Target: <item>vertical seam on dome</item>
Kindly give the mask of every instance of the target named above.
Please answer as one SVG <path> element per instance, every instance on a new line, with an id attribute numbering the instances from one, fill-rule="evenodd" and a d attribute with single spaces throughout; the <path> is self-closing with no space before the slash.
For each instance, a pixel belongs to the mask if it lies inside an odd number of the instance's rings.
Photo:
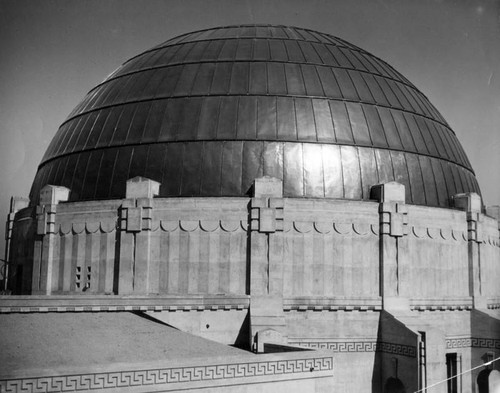
<path id="1" fill-rule="evenodd" d="M 323 65 L 326 65 L 324 60 L 323 58 L 318 51 L 315 45 L 312 44 L 310 45 L 315 54 L 317 55 L 319 60 L 321 61 Z M 316 44 L 319 42 L 314 42 L 314 44 Z"/>
<path id="2" fill-rule="evenodd" d="M 360 157 L 359 148 L 358 146 L 355 146 L 356 157 L 356 161 L 358 165 L 358 167 L 357 169 L 359 174 L 359 178 L 361 194 L 361 199 L 364 199 L 363 177 L 362 174 L 361 165 L 361 161 Z M 369 191 L 367 196 L 368 198 L 369 196 Z"/>
<path id="3" fill-rule="evenodd" d="M 340 171 L 342 182 L 341 180 L 342 190 L 342 199 L 345 199 L 345 183 L 344 174 L 343 170 L 344 166 L 342 155 L 342 146 L 339 146 L 339 150 L 340 166 Z"/>
<path id="4" fill-rule="evenodd" d="M 375 162 L 375 167 L 377 183 L 375 184 L 379 184 L 380 182 L 380 175 L 378 165 L 377 155 L 375 153 L 375 149 L 371 149 L 372 154 Z"/>
<path id="5" fill-rule="evenodd" d="M 412 184 L 410 176 L 410 173 L 408 165 L 407 156 L 407 152 L 403 152 L 403 156 L 405 164 L 404 164 L 407 176 L 408 182 L 408 194 L 410 198 L 410 200 L 405 203 L 413 203 Z"/>
<path id="6" fill-rule="evenodd" d="M 135 150 L 137 147 L 138 146 L 134 146 L 131 150 L 131 152 L 129 156 L 127 174 L 125 181 L 129 180 L 130 178 L 130 171 L 131 169 L 134 156 Z"/>
<path id="7" fill-rule="evenodd" d="M 407 113 L 408 117 L 411 118 L 415 126 L 416 131 L 418 132 L 420 136 L 424 146 L 427 152 L 426 154 L 430 155 L 431 154 L 429 148 L 425 139 L 416 120 L 413 115 L 414 114 Z M 420 152 L 417 148 L 417 152 L 420 153 Z"/>
<path id="8" fill-rule="evenodd" d="M 353 145 L 356 145 L 356 139 L 354 135 L 354 132 L 352 128 L 352 124 L 346 104 L 343 100 L 342 102 L 342 106 L 343 105 L 345 110 L 347 119 L 349 126 L 349 130 L 350 130 L 353 142 Z"/>
<path id="9" fill-rule="evenodd" d="M 424 204 L 427 205 L 427 195 L 425 181 L 421 163 L 420 156 L 421 155 L 417 155 L 416 160 L 418 164 L 418 166 L 420 170 L 420 174 L 422 182 L 422 186 L 424 199 Z"/>
<path id="10" fill-rule="evenodd" d="M 294 110 L 293 114 L 294 116 L 295 134 L 295 140 L 298 141 L 299 141 L 298 133 L 297 118 L 297 111 L 295 98 L 293 98 L 293 102 Z"/>
<path id="11" fill-rule="evenodd" d="M 279 126 L 278 117 L 278 98 L 279 97 L 275 96 L 273 98 L 275 102 L 275 109 L 276 107 L 275 115 L 276 113 L 275 120 L 275 128 L 274 133 L 275 133 L 274 137 L 278 142 L 278 130 Z"/>
<path id="12" fill-rule="evenodd" d="M 304 164 L 304 144 L 302 143 L 300 143 L 302 167 L 302 196 L 304 197 L 308 196 L 306 194 L 306 175 L 305 170 L 306 172 L 306 167 Z"/>
<path id="13" fill-rule="evenodd" d="M 332 114 L 332 109 L 330 103 L 331 102 L 327 102 L 330 115 L 330 119 L 332 124 L 333 134 L 334 140 L 336 144 L 338 142 L 337 137 L 336 127 L 333 112 Z"/>
<path id="14" fill-rule="evenodd" d="M 241 96 L 239 96 L 238 95 L 236 104 L 235 123 L 235 131 L 236 139 L 240 138 L 239 137 L 239 125 L 238 127 L 239 121 L 239 115 L 240 109 L 239 111 L 240 106 L 240 102 Z"/>
<path id="15" fill-rule="evenodd" d="M 73 168 L 73 173 L 71 179 L 71 183 L 69 187 L 68 188 L 72 191 L 74 190 L 73 185 L 75 178 L 75 173 L 77 168 L 80 161 L 81 155 L 77 155 L 77 159 L 75 164 Z M 45 182 L 45 179 L 44 180 Z M 43 185 L 42 186 L 43 188 Z"/>
<path id="16" fill-rule="evenodd" d="M 389 110 L 389 117 L 390 117 L 389 121 L 393 124 L 396 131 L 397 137 L 401 145 L 401 150 L 405 150 L 403 141 L 401 137 L 401 133 L 399 131 L 396 123 L 393 116 L 392 117 L 392 112 L 393 111 Z"/>
<path id="17" fill-rule="evenodd" d="M 438 164 L 440 169 L 443 177 L 444 183 L 444 187 L 446 191 L 446 205 L 450 205 L 451 200 L 450 202 L 451 196 L 452 198 L 451 192 L 448 188 L 448 184 L 446 181 L 446 177 L 445 172 L 443 168 L 442 162 L 441 160 L 437 160 L 437 166 Z"/>
<path id="18" fill-rule="evenodd" d="M 324 96 L 326 96 L 326 95 L 323 83 L 321 78 L 318 72 L 318 70 L 317 66 L 312 66 L 312 67 L 317 78 L 319 82 L 319 86 L 320 86 Z"/>
<path id="19" fill-rule="evenodd" d="M 436 197 L 437 201 L 436 202 L 437 206 L 439 206 L 439 192 L 433 166 L 432 163 L 433 158 L 429 157 L 427 158 L 429 161 L 430 171 L 432 174 L 433 181 L 435 193 L 436 193 Z"/>
<path id="20" fill-rule="evenodd" d="M 177 192 L 178 192 L 178 196 L 182 194 L 184 175 L 185 161 L 185 148 L 186 144 L 185 143 L 181 143 L 181 157 L 180 176 L 179 184 Z"/>
<path id="21" fill-rule="evenodd" d="M 215 128 L 214 130 L 215 134 L 214 136 L 214 140 L 216 140 L 218 139 L 218 135 L 220 118 L 220 114 L 222 106 L 222 100 L 225 98 L 222 96 L 218 96 L 218 102 L 216 114 Z"/>
<path id="22" fill-rule="evenodd" d="M 137 105 L 136 105 L 133 112 L 132 116 L 128 125 L 127 132 L 125 136 L 124 141 L 127 141 L 136 115 L 138 111 L 139 106 Z"/>
<path id="23" fill-rule="evenodd" d="M 92 133 L 94 130 L 95 125 L 97 121 L 102 114 L 102 112 L 103 111 L 99 110 L 94 120 L 94 121 L 87 134 L 87 137 L 83 145 L 83 149 L 85 149 Z"/>
<path id="24" fill-rule="evenodd" d="M 404 117 L 404 112 L 403 114 L 402 112 L 401 117 L 405 123 L 408 130 L 408 134 L 409 134 L 412 141 L 413 145 L 415 149 L 413 150 L 417 153 L 418 153 L 418 149 L 417 144 L 414 138 L 413 134 L 405 116 Z"/>
<path id="25" fill-rule="evenodd" d="M 200 169 L 205 167 L 205 160 L 207 157 L 205 156 L 206 146 L 207 142 L 203 141 L 202 143 L 201 156 L 199 162 L 200 160 Z M 202 186 L 202 182 L 203 176 L 202 170 L 201 170 L 199 171 L 198 171 L 200 175 L 199 178 L 198 186 L 196 191 L 197 193 L 197 195 L 201 195 Z"/>
<path id="26" fill-rule="evenodd" d="M 150 102 L 150 104 L 147 110 L 147 113 L 145 118 L 144 125 L 142 128 L 142 132 L 140 138 L 140 143 L 143 143 L 144 135 L 147 128 L 146 126 L 148 125 L 150 114 L 153 106 L 153 102 Z"/>
<path id="27" fill-rule="evenodd" d="M 370 146 L 374 147 L 373 139 L 371 134 L 371 130 L 369 126 L 366 114 L 364 110 L 363 104 L 362 106 L 360 103 L 361 112 L 363 116 L 363 118 L 365 122 L 368 133 L 368 134 L 370 141 Z"/>
<path id="28" fill-rule="evenodd" d="M 313 99 L 310 98 L 309 100 L 311 111 L 312 116 L 316 142 L 319 142 L 318 137 L 318 126 L 316 118 L 316 115 L 314 110 L 314 106 Z"/>
<path id="29" fill-rule="evenodd" d="M 223 195 L 223 189 L 222 191 L 223 184 L 222 180 L 223 172 L 223 168 L 224 156 L 225 146 L 227 143 L 227 141 L 222 141 L 221 145 L 220 154 L 219 174 L 219 178 L 220 180 L 218 190 L 218 195 Z M 237 121 L 236 123 L 236 128 L 237 126 Z"/>
<path id="30" fill-rule="evenodd" d="M 164 190 L 167 186 L 166 185 L 167 181 L 164 181 L 166 173 L 165 174 L 166 165 L 168 154 L 168 145 L 164 145 L 166 146 L 163 146 L 162 156 L 161 169 L 160 191 L 160 195 L 164 195 L 161 191 L 162 187 Z"/>
<path id="31" fill-rule="evenodd" d="M 75 141 L 72 146 L 72 152 L 76 150 L 75 149 L 79 144 L 80 138 L 82 138 L 84 133 L 83 132 L 87 123 L 92 116 L 93 115 L 88 115 L 90 116 L 86 116 L 86 118 L 82 125 L 82 127 L 77 131 L 79 132 L 74 134 L 78 134 L 76 137 Z M 84 148 L 84 145 L 82 145 L 82 148 Z"/>
<path id="32" fill-rule="evenodd" d="M 387 105 L 381 104 L 384 106 L 391 108 L 391 105 L 386 93 L 377 79 L 376 75 L 373 75 L 373 79 L 375 83 L 379 88 L 380 91 L 385 99 L 385 100 L 387 103 Z M 380 105 L 380 103 L 379 103 L 375 100 L 376 105 Z"/>
<path id="33" fill-rule="evenodd" d="M 122 117 L 124 112 L 124 107 L 122 107 L 120 113 L 116 122 L 114 125 L 112 134 L 111 135 L 107 146 L 114 146 L 112 143 L 114 139 L 115 134 Z"/>
<path id="34" fill-rule="evenodd" d="M 94 145 L 94 149 L 95 148 L 99 145 L 99 143 L 103 134 L 103 130 L 105 130 L 110 116 L 112 111 L 112 109 L 108 109 L 107 112 L 106 118 L 104 121 L 98 136 Z"/>
<path id="35" fill-rule="evenodd" d="M 385 128 L 383 125 L 382 119 L 379 110 L 379 108 L 375 106 L 375 112 L 378 119 L 380 123 L 382 132 L 383 135 L 386 143 L 387 148 L 390 148 L 389 140 L 387 136 Z"/>
<path id="36" fill-rule="evenodd" d="M 320 145 L 321 151 L 321 163 L 322 177 L 322 181 L 323 197 L 326 197 L 327 193 L 326 191 L 325 172 L 324 161 L 325 151 L 324 146 L 326 145 Z"/>

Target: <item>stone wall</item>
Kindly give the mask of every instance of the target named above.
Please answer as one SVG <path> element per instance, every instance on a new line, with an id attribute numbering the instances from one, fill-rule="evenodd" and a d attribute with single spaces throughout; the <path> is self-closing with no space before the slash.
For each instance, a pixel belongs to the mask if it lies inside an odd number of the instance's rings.
<path id="1" fill-rule="evenodd" d="M 99 311 L 127 309 L 145 311 L 152 317 L 194 334 L 228 344 L 249 345 L 258 353 L 266 342 L 283 343 L 317 349 L 327 349 L 336 353 L 338 378 L 333 384 L 338 390 L 347 389 L 355 378 L 360 391 L 378 390 L 390 378 L 398 377 L 411 389 L 421 386 L 414 374 L 423 331 L 428 341 L 427 384 L 442 379 L 446 370 L 444 364 L 447 353 L 458 353 L 464 370 L 498 344 L 495 338 L 500 325 L 497 317 L 479 317 L 471 312 L 497 312 L 500 307 L 500 245 L 498 221 L 481 213 L 480 199 L 476 194 L 458 195 L 455 202 L 457 210 L 405 205 L 405 188 L 396 182 L 374 187 L 372 202 L 319 199 L 283 198 L 281 184 L 276 178 L 256 179 L 252 198 L 154 198 L 155 183 L 145 179 L 132 179 L 128 185 L 126 198 L 122 200 L 64 203 L 64 191 L 47 185 L 40 206 L 14 209 L 9 217 L 10 286 L 16 293 L 50 295 L 70 311 L 62 299 L 69 295 L 90 299 L 81 307 Z M 460 339 L 488 343 L 489 347 L 453 347 Z M 482 331 L 473 330 L 483 319 L 488 323 Z M 464 376 L 463 385 L 474 382 Z"/>
<path id="2" fill-rule="evenodd" d="M 429 307 L 470 307 L 472 300 L 483 302 L 482 307 L 499 307 L 500 249 L 498 221 L 479 212 L 424 207 L 404 204 L 404 187 L 402 200 L 391 201 L 390 192 L 379 202 L 282 198 L 280 191 L 267 197 L 258 188 L 254 198 L 186 198 L 156 199 L 153 194 L 119 200 L 69 203 L 59 200 L 12 212 L 9 219 L 10 287 L 17 293 L 46 294 L 80 293 L 85 294 L 217 294 L 224 293 L 279 297 L 284 308 L 288 303 L 300 307 L 323 307 L 316 299 L 353 299 L 344 305 L 355 306 L 360 298 L 366 301 L 401 299 L 413 309 Z M 47 186 L 51 194 L 55 195 L 58 187 Z"/>

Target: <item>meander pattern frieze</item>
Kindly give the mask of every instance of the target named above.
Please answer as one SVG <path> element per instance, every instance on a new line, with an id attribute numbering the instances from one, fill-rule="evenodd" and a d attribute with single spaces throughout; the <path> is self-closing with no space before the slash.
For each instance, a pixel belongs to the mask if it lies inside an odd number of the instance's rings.
<path id="1" fill-rule="evenodd" d="M 479 348 L 496 349 L 500 350 L 500 339 L 487 338 L 469 337 L 457 337 L 451 338 L 446 339 L 446 349 L 465 348 L 469 347 L 474 348 Z"/>
<path id="2" fill-rule="evenodd" d="M 407 345 L 373 340 L 374 341 L 315 341 L 289 340 L 289 344 L 297 345 L 308 348 L 315 349 L 323 349 L 330 350 L 334 352 L 382 352 L 401 356 L 416 357 L 417 350 L 416 346 Z"/>
<path id="3" fill-rule="evenodd" d="M 6 393 L 15 392 L 52 392 L 87 391 L 111 388 L 122 388 L 149 385 L 159 385 L 205 381 L 226 380 L 230 379 L 269 376 L 288 374 L 309 373 L 315 371 L 328 371 L 333 370 L 333 357 L 318 357 L 314 358 L 279 360 L 215 365 L 208 365 L 153 369 L 72 375 L 54 376 L 35 378 L 9 379 L 0 380 L 1 391 Z"/>

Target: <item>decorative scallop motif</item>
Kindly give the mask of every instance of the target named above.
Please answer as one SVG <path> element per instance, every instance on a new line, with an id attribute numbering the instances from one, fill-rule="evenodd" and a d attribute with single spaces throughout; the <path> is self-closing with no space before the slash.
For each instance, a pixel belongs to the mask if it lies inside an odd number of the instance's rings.
<path id="1" fill-rule="evenodd" d="M 108 221 L 103 221 L 100 223 L 101 229 L 104 233 L 109 233 L 115 230 L 116 228 L 116 222 L 112 220 L 106 220 Z"/>
<path id="2" fill-rule="evenodd" d="M 333 228 L 333 226 L 331 222 L 314 222 L 314 226 L 316 230 L 318 233 L 327 234 L 331 232 Z"/>
<path id="3" fill-rule="evenodd" d="M 237 230 L 240 226 L 240 221 L 232 220 L 221 220 L 220 223 L 222 229 L 227 232 L 233 232 Z"/>
<path id="4" fill-rule="evenodd" d="M 199 221 L 183 220 L 181 220 L 179 224 L 180 228 L 184 231 L 191 232 L 199 228 Z"/>
<path id="5" fill-rule="evenodd" d="M 372 224 L 370 225 L 371 231 L 374 235 L 379 235 L 380 231 L 380 228 L 379 224 Z"/>
<path id="6" fill-rule="evenodd" d="M 73 223 L 72 227 L 73 233 L 78 234 L 80 234 L 84 232 L 86 226 L 85 223 Z"/>
<path id="7" fill-rule="evenodd" d="M 87 233 L 96 233 L 100 228 L 100 222 L 87 222 L 86 225 L 86 229 Z"/>
<path id="8" fill-rule="evenodd" d="M 310 233 L 313 228 L 313 223 L 311 222 L 309 222 L 295 221 L 293 224 L 296 231 L 297 231 L 300 233 Z"/>
<path id="9" fill-rule="evenodd" d="M 179 221 L 161 220 L 160 225 L 160 226 L 162 230 L 167 232 L 171 232 L 175 231 L 178 227 L 179 225 Z"/>
<path id="10" fill-rule="evenodd" d="M 68 234 L 72 231 L 72 227 L 73 223 L 71 222 L 64 222 L 60 224 L 59 229 L 60 233 L 64 235 Z"/>
<path id="11" fill-rule="evenodd" d="M 209 220 L 200 220 L 200 228 L 204 231 L 208 232 L 212 232 L 219 228 L 219 221 Z"/>
<path id="12" fill-rule="evenodd" d="M 334 223 L 334 228 L 336 232 L 343 235 L 348 234 L 351 232 L 352 228 L 352 224 L 348 223 Z"/>
<path id="13" fill-rule="evenodd" d="M 427 237 L 427 232 L 426 228 L 416 226 L 412 226 L 412 231 L 415 237 L 420 238 Z"/>
<path id="14" fill-rule="evenodd" d="M 353 223 L 353 231 L 359 235 L 367 235 L 370 231 L 370 224 L 366 223 Z"/>

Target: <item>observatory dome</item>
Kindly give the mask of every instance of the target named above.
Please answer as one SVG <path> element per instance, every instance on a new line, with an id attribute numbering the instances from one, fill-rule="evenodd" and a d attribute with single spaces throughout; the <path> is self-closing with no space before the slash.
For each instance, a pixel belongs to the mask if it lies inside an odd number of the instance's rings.
<path id="1" fill-rule="evenodd" d="M 213 28 L 181 35 L 131 58 L 99 85 L 92 89 L 61 126 L 44 155 L 31 189 L 31 203 L 36 205 L 40 190 L 46 183 L 71 189 L 70 201 L 124 198 L 126 180 L 140 175 L 161 183 L 159 197 L 191 197 L 246 196 L 254 178 L 266 175 L 282 179 L 285 197 L 331 198 L 369 200 L 371 186 L 393 180 L 406 185 L 406 202 L 420 205 L 449 207 L 451 195 L 464 192 L 480 192 L 473 170 L 455 134 L 430 101 L 404 77 L 385 62 L 357 47 L 331 35 L 294 27 L 255 25 Z"/>

